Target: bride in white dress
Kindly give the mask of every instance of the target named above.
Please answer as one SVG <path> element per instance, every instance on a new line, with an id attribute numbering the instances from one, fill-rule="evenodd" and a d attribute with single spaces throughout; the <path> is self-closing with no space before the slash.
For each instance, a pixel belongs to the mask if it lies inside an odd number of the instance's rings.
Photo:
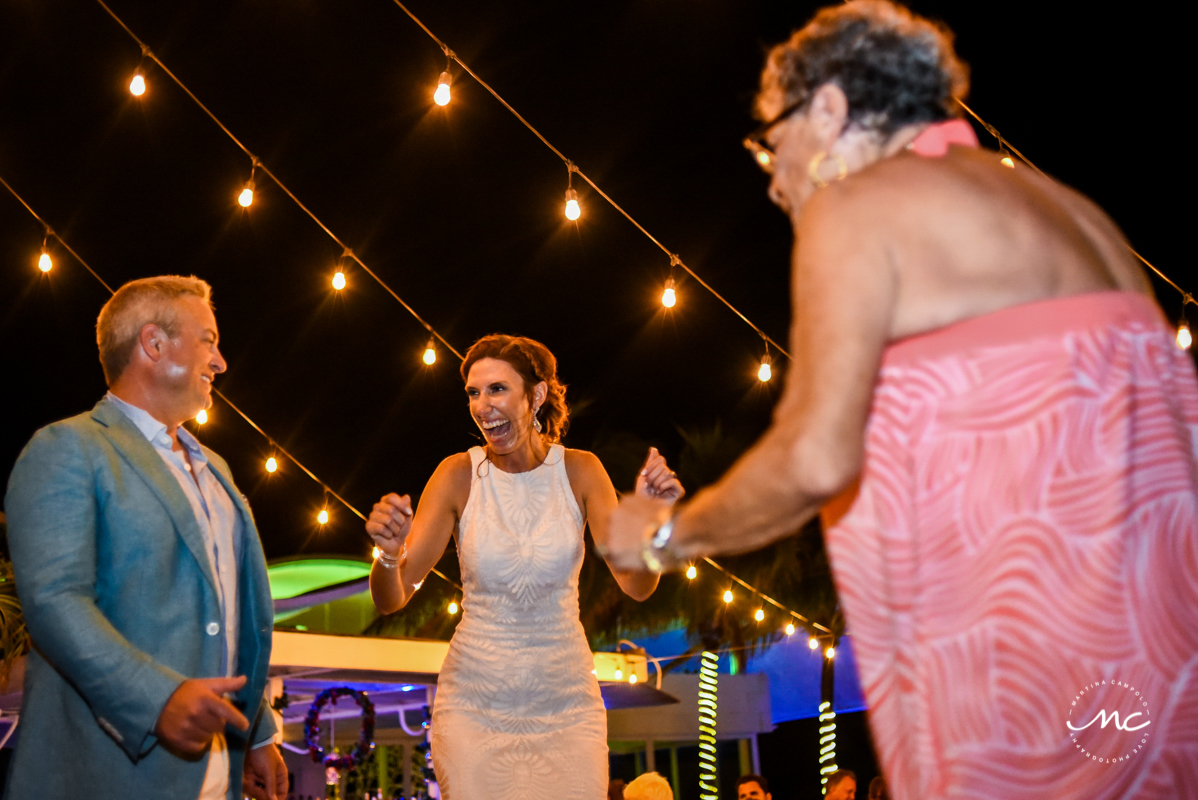
<path id="1" fill-rule="evenodd" d="M 444 459 L 429 480 L 414 518 L 409 496 L 389 493 L 376 504 L 365 527 L 381 551 L 369 577 L 373 599 L 380 612 L 391 613 L 403 607 L 445 550 L 452 534 L 456 539 L 464 584 L 463 613 L 441 672 L 432 717 L 432 756 L 442 795 L 447 800 L 603 800 L 608 780 L 605 712 L 579 616 L 578 579 L 584 551 L 583 526 L 589 524 L 597 544 L 606 542 L 609 518 L 617 503 L 617 494 L 600 460 L 589 452 L 564 449 L 559 442 L 567 421 L 564 386 L 556 378 L 556 360 L 545 346 L 526 338 L 495 335 L 477 341 L 468 352 L 462 366 L 471 415 L 487 444 Z M 636 492 L 676 501 L 684 491 L 660 455 L 652 448 L 637 481 Z M 656 573 L 612 571 L 622 590 L 641 601 L 657 588 Z"/>

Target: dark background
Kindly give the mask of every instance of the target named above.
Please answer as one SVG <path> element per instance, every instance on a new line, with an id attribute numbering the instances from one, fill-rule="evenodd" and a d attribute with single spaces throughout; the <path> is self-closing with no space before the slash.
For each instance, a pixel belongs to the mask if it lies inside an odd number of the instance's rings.
<path id="1" fill-rule="evenodd" d="M 769 386 L 754 377 L 763 346 L 754 332 L 692 281 L 680 281 L 678 307 L 667 313 L 658 302 L 669 259 L 580 181 L 583 216 L 576 225 L 561 216 L 567 171 L 552 153 L 456 65 L 452 104 L 438 109 L 430 97 L 445 58 L 432 40 L 388 0 L 113 1 L 112 8 L 239 138 L 396 291 L 462 352 L 479 336 L 498 330 L 540 338 L 558 355 L 574 413 L 567 445 L 599 451 L 620 489 L 630 486 L 638 452 L 652 442 L 677 462 L 688 436 L 715 435 L 740 443 L 764 429 L 786 365 L 780 358 Z M 125 88 L 141 57 L 136 44 L 98 5 L 82 0 L 0 0 L 0 173 L 112 286 L 153 273 L 197 274 L 213 284 L 228 371 L 216 384 L 277 440 L 361 510 L 390 489 L 417 494 L 439 459 L 476 443 L 453 357 L 442 348 L 433 368 L 419 361 L 428 333 L 358 268 L 340 295 L 328 285 L 341 250 L 261 173 L 255 204 L 246 212 L 235 203 L 251 162 L 156 66 L 146 63 L 149 92 L 137 100 Z M 619 203 L 773 338 L 786 340 L 790 225 L 765 197 L 766 181 L 738 143 L 755 124 L 748 113 L 765 49 L 805 22 L 818 4 L 708 0 L 641 0 L 589 3 L 413 0 L 412 11 Z M 1107 209 L 1142 253 L 1187 289 L 1193 290 L 1189 143 L 1175 119 L 1189 95 L 1186 29 L 1162 14 L 1048 3 L 969 4 L 941 0 L 912 6 L 951 25 L 974 76 L 970 105 L 1043 169 L 1085 192 Z M 53 241 L 56 266 L 47 277 L 35 268 L 43 229 L 11 196 L 0 191 L 0 353 L 4 406 L 0 435 L 0 478 L 6 479 L 20 448 L 40 425 L 90 408 L 105 390 L 94 346 L 94 320 L 108 293 Z M 269 559 L 316 553 L 368 554 L 362 523 L 334 503 L 330 525 L 315 524 L 323 491 L 289 463 L 267 478 L 268 443 L 219 401 L 199 436 L 227 458 L 253 505 Z M 1162 307 L 1176 320 L 1181 296 L 1157 280 Z"/>

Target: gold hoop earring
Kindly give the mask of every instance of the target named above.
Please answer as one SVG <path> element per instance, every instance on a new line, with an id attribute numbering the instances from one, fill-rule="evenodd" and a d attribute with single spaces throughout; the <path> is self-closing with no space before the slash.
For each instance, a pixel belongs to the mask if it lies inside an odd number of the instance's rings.
<path id="1" fill-rule="evenodd" d="M 820 151 L 810 160 L 808 170 L 809 178 L 816 188 L 822 188 L 832 182 L 822 178 L 819 171 L 825 161 L 829 159 L 829 154 L 825 151 Z M 832 154 L 831 158 L 836 162 L 837 174 L 834 180 L 838 181 L 847 177 L 848 169 L 845 159 L 840 154 Z"/>

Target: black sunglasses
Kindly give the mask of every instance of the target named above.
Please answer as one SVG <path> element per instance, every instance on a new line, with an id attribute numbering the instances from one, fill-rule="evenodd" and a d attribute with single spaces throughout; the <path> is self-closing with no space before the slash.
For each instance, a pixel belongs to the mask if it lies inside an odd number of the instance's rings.
<path id="1" fill-rule="evenodd" d="M 776 156 L 772 149 L 766 143 L 765 138 L 769 131 L 801 108 L 806 103 L 807 97 L 786 107 L 774 118 L 764 123 L 743 140 L 743 145 L 752 155 L 754 159 L 761 169 L 771 176 L 774 172 Z"/>

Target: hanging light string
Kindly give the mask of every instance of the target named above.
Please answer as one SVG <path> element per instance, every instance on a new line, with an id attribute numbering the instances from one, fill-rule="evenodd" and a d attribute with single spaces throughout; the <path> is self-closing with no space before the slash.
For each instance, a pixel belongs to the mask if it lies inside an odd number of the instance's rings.
<path id="1" fill-rule="evenodd" d="M 717 570 L 758 597 L 779 609 L 790 616 L 799 620 L 807 626 L 831 635 L 831 629 L 813 621 L 801 614 L 788 608 L 776 600 L 760 591 L 708 557 L 703 557 L 703 561 Z"/>
<path id="2" fill-rule="evenodd" d="M 256 156 L 221 121 L 150 49 L 103 0 L 95 1 L 112 17 L 141 48 L 143 59 L 150 59 L 181 89 L 185 92 L 206 115 L 251 159 L 252 173 L 260 170 L 266 175 L 343 250 L 343 258 L 350 258 L 356 263 L 389 294 L 436 339 L 461 360 L 463 356 L 429 323 L 425 320 L 335 234 Z M 252 178 L 243 191 L 252 191 Z"/>
<path id="3" fill-rule="evenodd" d="M 213 391 L 221 400 L 269 443 L 272 451 L 272 460 L 278 455 L 284 456 L 313 481 L 320 486 L 327 496 L 332 496 L 351 512 L 364 521 L 368 518 L 352 504 L 321 479 L 290 452 L 269 435 L 252 419 L 217 388 L 213 386 Z M 1 175 L 0 182 L 45 229 L 48 237 L 52 237 L 66 250 L 112 295 L 114 291 L 92 267 L 57 233 L 50 227 Z M 431 571 L 461 592 L 462 587 L 457 583 L 435 568 Z M 321 509 L 327 512 L 327 504 Z"/>
<path id="4" fill-rule="evenodd" d="M 1028 166 L 1044 177 L 1049 177 L 1026 156 L 1007 141 L 995 127 L 985 121 L 969 106 L 958 98 L 957 103 L 985 129 L 999 144 L 1000 148 L 1013 154 Z M 1183 289 L 1149 261 L 1129 244 L 1128 249 L 1134 256 L 1163 280 L 1182 295 L 1183 317 L 1185 305 L 1192 303 L 1198 304 L 1193 295 Z"/>
<path id="5" fill-rule="evenodd" d="M 565 164 L 571 175 L 576 174 L 670 258 L 671 268 L 680 267 L 758 334 L 789 359 L 789 353 L 681 260 L 679 256 L 664 245 L 606 193 L 572 161 L 568 158 L 518 112 L 493 88 L 478 75 L 399 0 L 392 1 L 439 46 L 449 59 L 455 62 L 514 116 Z"/>

